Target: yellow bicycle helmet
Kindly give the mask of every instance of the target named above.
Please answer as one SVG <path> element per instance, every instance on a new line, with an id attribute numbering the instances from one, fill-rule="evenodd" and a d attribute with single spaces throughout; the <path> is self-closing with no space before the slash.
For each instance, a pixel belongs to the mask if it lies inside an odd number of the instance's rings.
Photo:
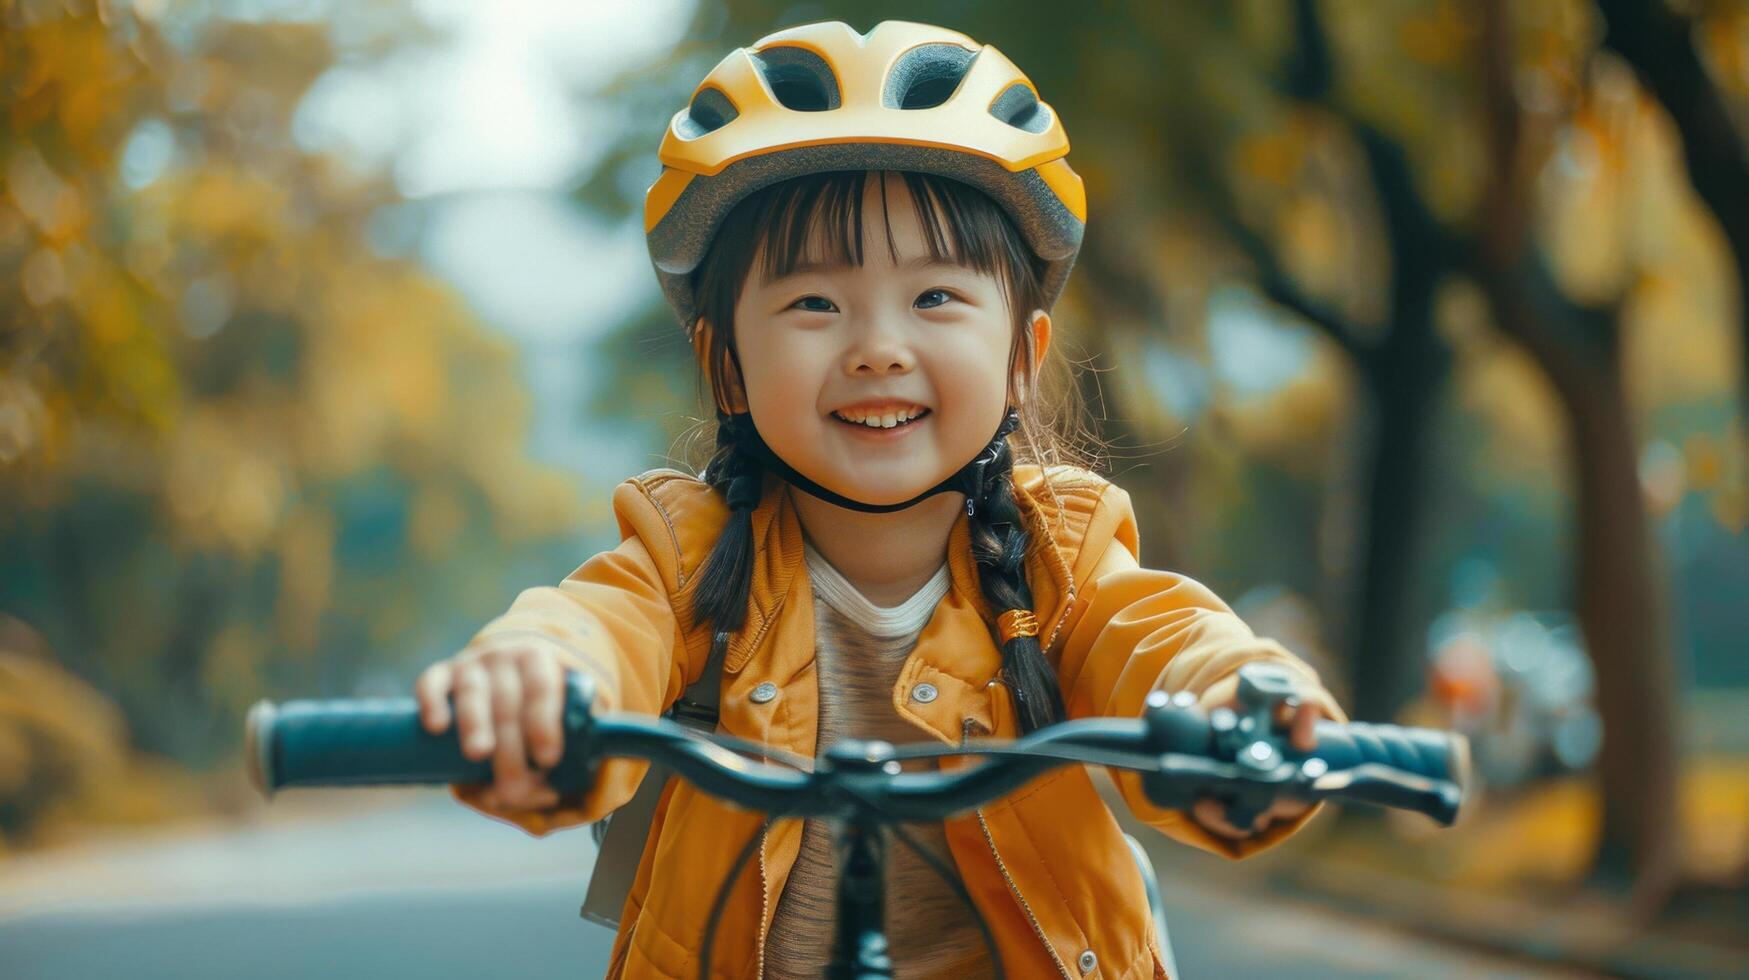
<path id="1" fill-rule="evenodd" d="M 645 227 L 650 253 L 665 295 L 685 326 L 695 318 L 689 281 L 726 214 L 743 198 L 761 188 L 802 174 L 842 170 L 905 170 L 943 175 L 980 189 L 1006 210 L 1036 254 L 1048 264 L 1044 285 L 1047 304 L 1058 297 L 1081 244 L 1086 214 L 1084 183 L 1065 161 L 1070 146 L 1060 121 L 1023 73 L 995 48 L 942 27 L 888 20 L 863 36 L 842 22 L 815 23 L 780 31 L 730 53 L 701 81 L 688 105 L 673 116 L 658 153 L 664 170 L 645 195 Z"/>

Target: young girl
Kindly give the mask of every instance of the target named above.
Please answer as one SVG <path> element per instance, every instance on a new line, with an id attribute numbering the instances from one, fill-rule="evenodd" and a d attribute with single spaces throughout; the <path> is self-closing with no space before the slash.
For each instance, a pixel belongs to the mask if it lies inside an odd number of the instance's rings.
<path id="1" fill-rule="evenodd" d="M 558 586 L 529 589 L 455 657 L 428 668 L 416 684 L 427 730 L 448 728 L 451 696 L 465 754 L 494 761 L 493 785 L 455 788 L 463 802 L 538 834 L 600 819 L 634 795 L 647 764 L 608 760 L 588 793 L 561 799 L 541 778 L 559 759 L 562 673 L 580 670 L 596 679 L 599 710 L 662 713 L 710 668 L 720 672 L 719 730 L 810 757 L 845 736 L 904 742 L 1014 737 L 1071 717 L 1138 715 L 1151 690 L 1194 691 L 1206 708 L 1232 702 L 1238 666 L 1257 659 L 1287 664 L 1305 679 L 1292 737 L 1308 748 L 1316 715 L 1343 718 L 1308 666 L 1247 628 L 1213 593 L 1182 575 L 1139 567 L 1136 527 L 1127 494 L 1089 471 L 1061 464 L 1036 379 L 1052 354 L 1052 308 L 1079 247 L 1086 205 L 1060 122 L 1022 74 L 996 50 L 941 28 L 888 21 L 864 36 L 837 22 L 778 32 L 722 60 L 673 120 L 660 151 L 665 170 L 647 194 L 646 229 L 658 276 L 692 343 L 718 409 L 717 449 L 701 478 L 663 469 L 628 480 L 613 495 L 623 543 L 590 559 Z M 912 831 L 965 885 L 1011 977 L 1164 977 L 1141 878 L 1119 826 L 1082 767 L 1060 769 L 978 812 Z M 764 822 L 672 779 L 663 790 L 614 946 L 612 976 L 692 978 L 710 904 L 732 861 Z M 829 827 L 787 819 L 764 831 L 756 868 L 735 881 L 713 950 L 713 976 L 818 977 L 832 941 L 833 868 Z M 992 972 L 980 930 L 951 888 L 906 848 L 890 848 L 887 923 L 898 976 L 971 977 Z M 1231 827 L 1211 800 L 1187 814 L 1152 807 L 1133 776 L 1118 777 L 1124 801 L 1139 818 L 1177 839 L 1235 858 L 1274 844 L 1310 817 L 1304 806 L 1283 803 L 1252 827 Z"/>

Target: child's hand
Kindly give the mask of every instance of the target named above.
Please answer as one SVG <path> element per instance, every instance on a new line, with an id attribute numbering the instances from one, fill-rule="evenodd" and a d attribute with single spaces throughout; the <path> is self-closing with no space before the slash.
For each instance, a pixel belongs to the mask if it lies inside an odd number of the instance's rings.
<path id="1" fill-rule="evenodd" d="M 557 646 L 538 638 L 524 635 L 495 641 L 483 640 L 449 659 L 429 666 L 418 678 L 415 689 L 424 728 L 433 735 L 443 733 L 451 723 L 449 697 L 453 691 L 462 754 L 473 762 L 492 757 L 495 781 L 479 800 L 483 807 L 507 810 L 541 810 L 557 804 L 559 795 L 546 781 L 544 772 L 559 764 L 563 749 L 562 716 L 565 693 L 564 670 Z"/>
<path id="2" fill-rule="evenodd" d="M 1192 809 L 1192 817 L 1210 832 L 1227 839 L 1240 840 L 1259 834 L 1278 821 L 1290 821 L 1302 816 L 1312 805 L 1303 801 L 1282 798 L 1276 800 L 1269 810 L 1259 815 L 1250 828 L 1242 829 L 1227 821 L 1225 808 L 1218 800 L 1203 796 L 1195 802 Z M 1302 752 L 1311 752 L 1316 746 L 1315 722 L 1321 717 L 1330 717 L 1324 707 L 1312 699 L 1304 699 L 1296 706 L 1282 705 L 1276 716 L 1277 725 L 1289 728 L 1291 747 Z M 1238 708 L 1237 694 L 1238 678 L 1233 674 L 1211 686 L 1199 699 L 1199 706 L 1206 712 L 1219 707 Z"/>

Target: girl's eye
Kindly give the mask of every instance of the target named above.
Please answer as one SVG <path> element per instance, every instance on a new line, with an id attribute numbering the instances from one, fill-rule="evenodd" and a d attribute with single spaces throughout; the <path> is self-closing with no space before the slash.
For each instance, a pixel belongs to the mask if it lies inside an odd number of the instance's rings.
<path id="1" fill-rule="evenodd" d="M 819 312 L 823 313 L 836 312 L 836 307 L 831 301 L 823 297 L 815 295 L 809 295 L 797 300 L 792 304 L 792 308 L 798 309 L 809 312 Z"/>
<path id="2" fill-rule="evenodd" d="M 914 305 L 925 309 L 938 307 L 955 298 L 950 292 L 940 288 L 928 290 L 919 295 Z"/>

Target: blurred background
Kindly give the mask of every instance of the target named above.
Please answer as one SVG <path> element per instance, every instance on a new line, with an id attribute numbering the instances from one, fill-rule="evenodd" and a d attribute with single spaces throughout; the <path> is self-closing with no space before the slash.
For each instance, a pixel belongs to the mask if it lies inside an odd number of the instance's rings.
<path id="1" fill-rule="evenodd" d="M 257 697 L 404 695 L 420 667 L 452 652 L 527 585 L 553 582 L 614 541 L 610 488 L 636 471 L 691 462 L 682 439 L 703 414 L 689 353 L 649 271 L 638 217 L 665 123 L 727 50 L 800 21 L 916 19 L 958 28 L 1012 57 L 1063 116 L 1089 193 L 1089 236 L 1057 319 L 1120 482 L 1137 500 L 1145 563 L 1195 575 L 1317 667 L 1356 718 L 1449 726 L 1471 734 L 1483 783 L 1476 807 L 1449 832 L 1347 811 L 1256 860 L 1233 865 L 1153 838 L 1181 964 L 1190 976 L 1741 975 L 1749 966 L 1749 303 L 1749 4 L 1735 0 L 1391 0 L 1080 4 L 493 0 L 0 0 L 0 918 L 0 974 L 204 976 L 599 974 L 610 935 L 575 918 L 594 850 L 585 832 L 535 841 L 429 792 L 292 793 L 266 806 L 240 774 L 242 715 Z"/>

